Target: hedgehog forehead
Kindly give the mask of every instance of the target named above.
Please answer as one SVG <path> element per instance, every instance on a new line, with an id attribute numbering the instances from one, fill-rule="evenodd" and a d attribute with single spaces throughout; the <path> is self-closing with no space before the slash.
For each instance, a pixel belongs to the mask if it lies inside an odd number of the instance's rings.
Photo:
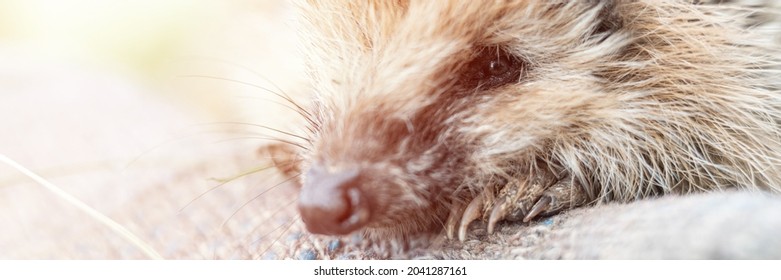
<path id="1" fill-rule="evenodd" d="M 484 35 L 486 29 L 498 22 L 515 21 L 532 17 L 550 8 L 551 4 L 546 1 L 535 2 L 531 1 L 448 1 L 447 5 L 434 1 L 359 1 L 327 0 L 314 2 L 304 6 L 305 17 L 318 29 L 346 39 L 359 39 L 363 47 L 370 49 L 378 45 L 382 45 L 391 37 L 401 34 L 414 34 L 424 37 L 450 36 L 454 38 L 461 38 Z"/>
<path id="2" fill-rule="evenodd" d="M 321 32 L 312 39 L 315 48 L 307 49 L 310 53 L 309 66 L 321 99 L 335 99 L 332 108 L 346 108 L 369 98 L 374 105 L 380 102 L 386 106 L 397 106 L 400 114 L 407 114 L 434 101 L 432 97 L 442 93 L 457 75 L 458 68 L 469 60 L 475 49 L 487 45 L 501 45 L 499 38 L 505 34 L 490 29 L 496 18 L 507 5 L 489 5 L 472 1 L 454 2 L 450 5 L 440 5 L 431 0 L 411 3 L 399 2 L 373 2 L 356 1 L 347 3 L 336 3 L 326 14 L 320 13 L 315 16 L 327 18 L 311 20 L 320 23 L 325 22 L 325 26 L 313 26 Z"/>
<path id="3" fill-rule="evenodd" d="M 577 15 L 593 8 L 601 12 L 596 19 L 610 17 L 615 6 L 613 1 L 545 1 L 510 0 L 506 1 L 449 1 L 444 5 L 438 1 L 361 1 L 325 0 L 305 5 L 304 16 L 310 25 L 327 39 L 334 39 L 365 51 L 390 45 L 396 42 L 408 43 L 429 38 L 447 38 L 455 40 L 468 40 L 473 42 L 498 41 L 519 37 L 526 33 L 544 33 L 548 35 L 565 30 L 568 23 L 581 21 Z M 502 37 L 502 33 L 512 34 Z"/>
<path id="4" fill-rule="evenodd" d="M 530 1 L 449 1 L 447 6 L 435 1 L 417 1 L 409 3 L 405 1 L 320 1 L 306 12 L 309 23 L 309 47 L 304 49 L 309 52 L 310 69 L 327 77 L 325 82 L 353 80 L 371 75 L 402 76 L 410 72 L 419 77 L 444 72 L 437 68 L 449 67 L 461 61 L 474 49 L 481 46 L 497 46 L 504 47 L 529 58 L 540 57 L 563 50 L 579 42 L 596 26 L 595 21 L 600 21 L 608 5 L 597 5 L 589 1 L 582 2 Z M 374 81 L 401 80 L 379 78 L 362 80 Z"/>
<path id="5" fill-rule="evenodd" d="M 322 25 L 313 27 L 321 31 L 311 39 L 315 47 L 310 49 L 309 66 L 319 102 L 332 119 L 342 119 L 355 108 L 368 108 L 392 114 L 397 118 L 403 119 L 441 100 L 442 95 L 446 95 L 463 65 L 468 62 L 477 49 L 487 46 L 496 46 L 504 48 L 532 63 L 547 63 L 546 67 L 556 67 L 551 58 L 559 60 L 570 53 L 597 24 L 599 7 L 606 7 L 589 2 L 519 1 L 496 1 L 488 3 L 481 1 L 452 1 L 445 5 L 432 1 L 418 1 L 410 3 L 403 1 L 323 1 L 310 12 L 311 21 Z M 468 102 L 481 102 L 487 99 L 473 99 Z"/>

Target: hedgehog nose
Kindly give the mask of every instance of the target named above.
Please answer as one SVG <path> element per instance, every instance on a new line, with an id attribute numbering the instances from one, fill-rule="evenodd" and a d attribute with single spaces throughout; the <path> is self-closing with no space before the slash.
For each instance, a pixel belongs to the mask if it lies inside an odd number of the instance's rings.
<path id="1" fill-rule="evenodd" d="M 299 198 L 299 211 L 308 231 L 318 234 L 340 235 L 349 233 L 364 226 L 368 220 L 370 212 L 366 198 L 360 187 L 360 173 L 358 169 L 350 169 L 337 172 L 330 172 L 318 164 L 314 164 L 307 173 L 306 182 L 302 188 Z"/>

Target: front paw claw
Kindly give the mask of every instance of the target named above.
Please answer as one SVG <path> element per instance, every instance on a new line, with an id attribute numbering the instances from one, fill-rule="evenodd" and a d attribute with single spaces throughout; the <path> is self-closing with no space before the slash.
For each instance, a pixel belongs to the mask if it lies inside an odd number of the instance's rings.
<path id="1" fill-rule="evenodd" d="M 524 218 L 523 221 L 528 222 L 538 216 L 550 216 L 561 212 L 565 210 L 589 204 L 593 200 L 583 187 L 575 182 L 569 176 L 556 182 L 551 186 L 546 188 L 542 195 Z"/>
<path id="2" fill-rule="evenodd" d="M 516 204 L 519 198 L 520 190 L 526 188 L 525 184 L 525 181 L 513 181 L 501 189 L 498 198 L 492 208 L 488 221 L 488 227 L 487 229 L 489 234 L 493 234 L 496 223 L 516 214 L 515 212 L 518 208 Z"/>
<path id="3" fill-rule="evenodd" d="M 458 236 L 460 241 L 464 241 L 468 227 L 471 222 L 480 218 L 483 208 L 484 203 L 486 199 L 484 196 L 479 196 L 471 201 L 465 210 L 462 216 L 458 232 Z"/>
<path id="4" fill-rule="evenodd" d="M 553 200 L 551 196 L 547 195 L 543 195 L 532 207 L 528 214 L 523 218 L 523 222 L 528 223 L 529 221 L 550 208 L 551 203 Z"/>
<path id="5" fill-rule="evenodd" d="M 487 230 L 489 234 L 493 234 L 497 223 L 504 220 L 529 222 L 533 219 L 542 216 L 548 216 L 556 214 L 564 210 L 588 204 L 592 200 L 582 187 L 572 181 L 569 176 L 562 179 L 558 178 L 551 173 L 542 172 L 526 179 L 513 181 L 503 186 L 495 196 L 492 189 L 488 189 L 472 200 L 465 208 L 456 207 L 460 209 L 465 209 L 463 213 L 458 213 L 454 211 L 448 219 L 447 226 L 447 236 L 452 239 L 457 227 L 459 241 L 465 240 L 469 224 L 481 217 L 487 220 Z"/>

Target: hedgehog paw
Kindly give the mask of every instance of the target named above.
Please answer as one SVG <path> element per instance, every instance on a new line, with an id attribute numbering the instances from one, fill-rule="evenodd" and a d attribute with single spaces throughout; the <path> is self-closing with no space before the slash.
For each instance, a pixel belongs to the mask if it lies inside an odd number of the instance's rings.
<path id="1" fill-rule="evenodd" d="M 526 221 L 527 216 L 529 220 L 541 214 L 548 213 L 548 209 L 558 207 L 551 198 L 551 194 L 548 190 L 549 187 L 559 180 L 550 173 L 543 173 L 537 174 L 525 180 L 520 180 L 513 184 L 509 184 L 500 190 L 498 197 L 492 205 L 486 205 L 486 213 L 489 213 L 488 218 L 488 233 L 490 234 L 494 232 L 495 225 L 500 221 L 504 220 L 513 221 Z"/>
<path id="2" fill-rule="evenodd" d="M 457 231 L 459 241 L 464 241 L 470 224 L 480 218 L 487 219 L 487 230 L 489 234 L 493 233 L 498 222 L 506 220 L 512 222 L 522 221 L 527 223 L 536 218 L 555 215 L 565 210 L 585 205 L 593 201 L 588 193 L 578 184 L 573 181 L 570 176 L 559 178 L 549 172 L 541 172 L 526 179 L 514 180 L 499 189 L 498 193 L 488 189 L 476 197 L 467 204 L 460 207 L 454 207 L 446 223 L 446 231 L 448 238 L 453 238 Z"/>
<path id="3" fill-rule="evenodd" d="M 301 172 L 299 167 L 300 159 L 295 148 L 288 144 L 277 144 L 264 145 L 257 150 L 259 156 L 269 160 L 277 170 L 287 177 L 297 177 Z"/>

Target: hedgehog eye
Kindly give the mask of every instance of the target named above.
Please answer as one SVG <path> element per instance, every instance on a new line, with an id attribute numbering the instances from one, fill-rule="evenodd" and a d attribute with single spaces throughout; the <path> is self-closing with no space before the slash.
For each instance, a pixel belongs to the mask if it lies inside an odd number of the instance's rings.
<path id="1" fill-rule="evenodd" d="M 464 67 L 462 74 L 457 83 L 461 88 L 469 90 L 473 89 L 486 90 L 505 85 L 509 83 L 519 81 L 525 70 L 525 65 L 524 60 L 500 48 L 492 47 L 485 47 L 468 63 Z"/>
<path id="2" fill-rule="evenodd" d="M 509 71 L 510 69 L 510 64 L 508 60 L 500 57 L 496 58 L 498 59 L 492 60 L 487 64 L 487 69 L 484 71 L 486 72 L 490 75 L 495 76 L 501 75 Z"/>

